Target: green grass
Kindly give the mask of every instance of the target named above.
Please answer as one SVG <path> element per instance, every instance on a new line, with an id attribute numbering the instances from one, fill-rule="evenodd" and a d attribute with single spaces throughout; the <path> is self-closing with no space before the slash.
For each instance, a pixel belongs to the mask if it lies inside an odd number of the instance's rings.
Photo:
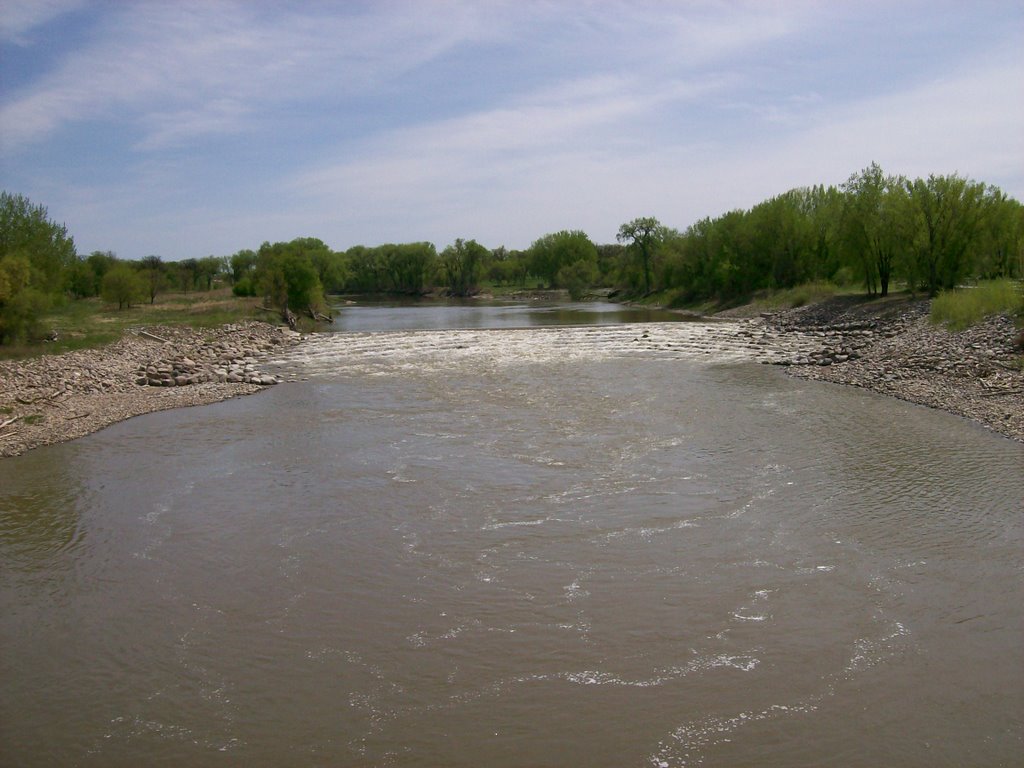
<path id="1" fill-rule="evenodd" d="M 787 289 L 773 291 L 763 300 L 768 309 L 781 309 L 796 308 L 823 301 L 839 293 L 849 292 L 827 282 L 810 282 Z"/>
<path id="2" fill-rule="evenodd" d="M 69 300 L 42 317 L 39 326 L 44 332 L 56 329 L 59 339 L 54 342 L 34 342 L 0 346 L 0 359 L 16 359 L 98 347 L 117 340 L 127 329 L 161 325 L 185 325 L 195 328 L 215 327 L 228 323 L 257 319 L 277 321 L 274 314 L 256 311 L 257 299 L 234 297 L 229 289 L 219 289 L 209 292 L 159 295 L 153 305 L 144 303 L 120 310 L 97 299 Z"/>
<path id="3" fill-rule="evenodd" d="M 1007 279 L 983 281 L 976 286 L 943 292 L 933 300 L 930 317 L 933 324 L 943 323 L 953 330 L 962 330 L 978 323 L 987 317 L 998 314 L 1024 314 L 1024 287 L 1020 282 Z"/>

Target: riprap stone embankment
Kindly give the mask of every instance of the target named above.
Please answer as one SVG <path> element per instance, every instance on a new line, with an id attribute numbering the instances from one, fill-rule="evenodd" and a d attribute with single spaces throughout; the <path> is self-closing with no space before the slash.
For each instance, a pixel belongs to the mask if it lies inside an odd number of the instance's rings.
<path id="1" fill-rule="evenodd" d="M 259 371 L 259 363 L 270 352 L 298 342 L 300 335 L 259 321 L 198 330 L 184 327 L 158 327 L 126 333 L 121 339 L 105 347 L 19 361 L 0 362 L 0 456 L 14 456 L 35 447 L 77 438 L 133 416 L 176 407 L 205 404 L 255 392 L 281 380 Z"/>
<path id="2" fill-rule="evenodd" d="M 779 361 L 795 376 L 859 387 L 970 418 L 1012 439 L 1024 442 L 1024 372 L 1021 368 L 1020 331 L 1010 317 L 1001 314 L 963 331 L 952 331 L 929 320 L 930 302 L 926 300 L 899 300 L 878 303 L 835 299 L 811 306 L 777 313 L 764 319 L 764 333 L 779 338 L 778 347 L 785 348 L 789 337 L 800 337 L 800 348 Z"/>

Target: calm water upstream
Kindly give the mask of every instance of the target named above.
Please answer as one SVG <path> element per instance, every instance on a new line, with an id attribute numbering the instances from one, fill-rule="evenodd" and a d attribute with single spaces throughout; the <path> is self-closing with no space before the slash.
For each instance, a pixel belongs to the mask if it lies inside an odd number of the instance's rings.
<path id="1" fill-rule="evenodd" d="M 504 320 L 508 309 L 481 310 L 473 323 L 410 321 L 418 307 L 344 309 L 340 333 L 279 361 L 282 369 L 307 379 L 235 401 L 139 417 L 83 439 L 0 462 L 0 764 L 61 766 L 1013 766 L 1024 761 L 1024 447 L 950 416 L 856 390 L 790 379 L 774 368 L 690 350 L 708 329 L 686 323 L 685 342 L 642 348 L 630 343 L 667 325 L 577 326 Z"/>

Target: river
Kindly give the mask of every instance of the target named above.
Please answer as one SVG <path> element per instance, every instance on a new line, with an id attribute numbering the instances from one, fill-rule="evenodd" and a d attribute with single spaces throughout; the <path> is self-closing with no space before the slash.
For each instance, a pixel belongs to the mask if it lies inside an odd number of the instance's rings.
<path id="1" fill-rule="evenodd" d="M 1019 765 L 1024 751 L 1024 448 L 962 419 L 854 389 L 793 379 L 726 349 L 708 352 L 713 326 L 616 315 L 612 308 L 378 306 L 343 307 L 337 333 L 275 361 L 294 381 L 249 398 L 135 418 L 84 438 L 0 462 L 0 760 L 4 765 L 107 766 L 899 766 Z"/>

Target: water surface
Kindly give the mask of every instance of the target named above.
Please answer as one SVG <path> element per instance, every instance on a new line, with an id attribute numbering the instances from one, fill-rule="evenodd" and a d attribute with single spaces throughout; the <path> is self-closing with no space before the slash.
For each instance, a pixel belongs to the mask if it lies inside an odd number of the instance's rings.
<path id="1" fill-rule="evenodd" d="M 310 378 L 240 400 L 140 417 L 77 441 L 0 462 L 0 755 L 12 765 L 689 766 L 1016 765 L 1022 753 L 1024 703 L 1022 523 L 1024 448 L 963 420 L 856 390 L 787 378 L 775 368 L 642 343 L 644 326 L 342 335 L 282 362 L 283 370 Z"/>

